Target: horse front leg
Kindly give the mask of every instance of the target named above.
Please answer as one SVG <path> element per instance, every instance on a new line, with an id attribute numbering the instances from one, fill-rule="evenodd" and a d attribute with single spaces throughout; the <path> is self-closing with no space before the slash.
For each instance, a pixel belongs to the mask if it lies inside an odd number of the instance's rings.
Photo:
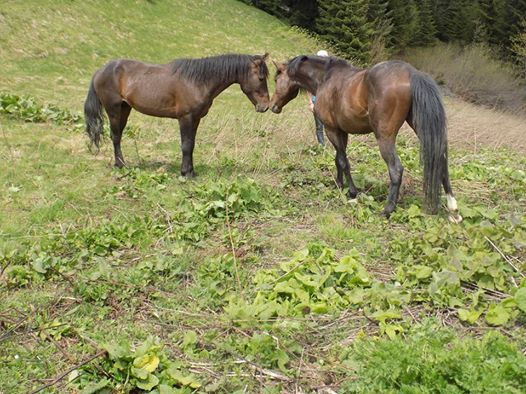
<path id="1" fill-rule="evenodd" d="M 179 119 L 181 142 L 182 155 L 181 174 L 186 177 L 192 178 L 196 176 L 193 166 L 193 149 L 194 151 L 196 132 L 201 118 L 195 119 L 192 115 L 188 115 Z"/>
<path id="2" fill-rule="evenodd" d="M 326 128 L 325 130 L 328 138 L 331 142 L 336 150 L 335 164 L 337 171 L 336 183 L 339 189 L 343 189 L 344 186 L 343 181 L 343 175 L 345 175 L 349 186 L 348 197 L 352 199 L 356 198 L 358 192 L 354 184 L 350 171 L 350 164 L 346 155 L 346 151 L 348 140 L 348 134 L 339 129 Z"/>

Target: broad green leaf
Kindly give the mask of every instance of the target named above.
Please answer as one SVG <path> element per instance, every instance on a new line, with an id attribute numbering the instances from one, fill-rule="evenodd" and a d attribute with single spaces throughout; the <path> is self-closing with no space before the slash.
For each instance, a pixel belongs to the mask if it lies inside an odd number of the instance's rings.
<path id="1" fill-rule="evenodd" d="M 514 298 L 517 305 L 520 310 L 526 313 L 526 288 L 525 287 L 518 289 L 517 292 L 516 291 Z"/>
<path id="2" fill-rule="evenodd" d="M 398 333 L 403 332 L 403 330 L 402 326 L 398 325 L 389 324 L 385 324 L 383 328 L 383 330 L 387 336 L 391 339 L 395 339 L 397 334 Z"/>
<path id="3" fill-rule="evenodd" d="M 417 279 L 423 279 L 431 277 L 433 270 L 431 267 L 427 266 L 417 265 L 415 268 L 414 274 Z"/>
<path id="4" fill-rule="evenodd" d="M 33 270 L 39 273 L 44 274 L 48 271 L 47 270 L 43 265 L 43 262 L 41 258 L 37 258 L 37 259 L 32 261 L 31 264 Z"/>
<path id="5" fill-rule="evenodd" d="M 160 361 L 158 357 L 154 354 L 146 354 L 146 355 L 136 358 L 135 358 L 133 363 L 134 367 L 146 370 L 147 372 L 151 372 L 155 371 L 158 366 Z"/>
<path id="6" fill-rule="evenodd" d="M 315 280 L 320 278 L 317 278 L 317 276 L 311 275 L 304 275 L 298 272 L 297 271 L 294 275 L 294 276 L 298 281 L 306 286 L 314 287 L 315 288 L 320 287 L 324 284 L 319 282 Z"/>
<path id="7" fill-rule="evenodd" d="M 152 336 L 149 336 L 135 351 L 135 353 L 136 357 L 140 357 L 148 353 L 152 353 L 152 352 L 160 349 L 161 348 L 157 343 L 158 339 Z"/>
<path id="8" fill-rule="evenodd" d="M 181 346 L 184 348 L 191 347 L 193 347 L 198 341 L 198 337 L 196 332 L 194 331 L 187 331 L 184 336 L 183 341 Z"/>
<path id="9" fill-rule="evenodd" d="M 294 294 L 296 290 L 296 288 L 292 286 L 296 285 L 297 287 L 297 282 L 293 280 L 289 280 L 285 282 L 278 282 L 274 288 L 275 293 L 281 293 Z"/>
<path id="10" fill-rule="evenodd" d="M 121 342 L 123 343 L 110 343 L 103 345 L 104 349 L 108 351 L 109 356 L 113 359 L 122 358 L 126 357 L 130 355 L 131 351 L 129 344 L 125 342 Z"/>
<path id="11" fill-rule="evenodd" d="M 459 319 L 466 322 L 470 324 L 474 324 L 477 319 L 479 318 L 482 313 L 482 311 L 459 309 L 458 312 Z"/>
<path id="12" fill-rule="evenodd" d="M 507 323 L 510 317 L 510 313 L 501 305 L 499 304 L 490 306 L 486 315 L 486 321 L 490 324 L 495 326 L 499 326 Z"/>
<path id="13" fill-rule="evenodd" d="M 165 384 L 160 384 L 158 388 L 159 390 L 159 394 L 177 394 L 178 392 L 173 388 Z"/>
<path id="14" fill-rule="evenodd" d="M 391 310 L 382 311 L 378 311 L 372 314 L 371 316 L 375 319 L 385 324 L 386 320 L 396 319 L 400 319 L 402 317 L 400 312 L 395 310 L 389 309 Z"/>
<path id="15" fill-rule="evenodd" d="M 365 294 L 365 290 L 362 288 L 357 287 L 357 288 L 352 289 L 346 296 L 346 297 L 351 304 L 359 304 L 363 303 Z"/>
<path id="16" fill-rule="evenodd" d="M 140 379 L 147 379 L 148 375 L 151 373 L 146 370 L 141 368 L 132 367 L 131 370 L 131 375 L 136 377 Z"/>
<path id="17" fill-rule="evenodd" d="M 196 389 L 200 387 L 201 387 L 201 385 L 192 374 L 186 375 L 184 375 L 181 371 L 174 367 L 170 367 L 167 371 L 170 377 L 173 379 L 179 384 L 190 387 Z"/>
<path id="18" fill-rule="evenodd" d="M 159 383 L 159 379 L 154 375 L 150 373 L 145 381 L 137 381 L 136 385 L 137 387 L 146 391 L 150 391 L 151 390 Z"/>
<path id="19" fill-rule="evenodd" d="M 328 311 L 328 307 L 326 303 L 316 303 L 310 305 L 310 308 L 313 313 L 320 314 L 327 313 Z"/>

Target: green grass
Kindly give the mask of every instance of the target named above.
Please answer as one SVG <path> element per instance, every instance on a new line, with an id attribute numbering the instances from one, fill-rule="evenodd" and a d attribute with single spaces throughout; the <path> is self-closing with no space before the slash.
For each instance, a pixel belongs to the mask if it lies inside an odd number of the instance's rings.
<path id="1" fill-rule="evenodd" d="M 485 391 L 490 382 L 502 392 L 525 389 L 520 373 L 524 367 L 526 282 L 514 268 L 524 273 L 526 254 L 526 159 L 515 151 L 486 149 L 474 155 L 451 146 L 450 169 L 464 222 L 460 227 L 448 223 L 445 208 L 436 217 L 423 214 L 418 148 L 409 138 L 399 137 L 398 149 L 406 170 L 401 200 L 390 222 L 380 215 L 387 192 L 387 171 L 372 137 L 354 138 L 348 150 L 355 182 L 364 192 L 356 203 L 349 203 L 335 187 L 333 150 L 316 148 L 312 119 L 303 96 L 289 104 L 281 115 L 257 114 L 236 85 L 218 97 L 199 129 L 194 160 L 198 177 L 190 181 L 179 178 L 180 152 L 177 122 L 133 114 L 122 144 L 129 168 L 113 170 L 111 144 L 107 140 L 98 156 L 89 154 L 86 136 L 75 126 L 92 73 L 109 59 L 125 56 L 160 63 L 182 56 L 201 56 L 226 52 L 269 53 L 276 61 L 316 50 L 318 43 L 257 10 L 234 0 L 204 2 L 132 1 L 111 4 L 99 1 L 5 2 L 0 5 L 0 55 L 2 70 L 0 92 L 33 97 L 27 105 L 0 116 L 0 393 L 31 392 L 105 348 L 109 352 L 69 374 L 47 391 L 64 393 L 114 388 L 118 393 L 151 386 L 159 392 L 286 392 L 327 388 L 342 392 L 424 392 Z M 47 108 L 43 119 L 35 118 L 35 108 Z M 342 264 L 352 258 L 353 267 Z"/>

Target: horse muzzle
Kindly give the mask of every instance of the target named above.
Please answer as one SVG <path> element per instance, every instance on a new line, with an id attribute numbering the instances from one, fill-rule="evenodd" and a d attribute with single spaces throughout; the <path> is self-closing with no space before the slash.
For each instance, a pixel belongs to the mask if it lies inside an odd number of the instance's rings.
<path id="1" fill-rule="evenodd" d="M 275 103 L 271 108 L 271 110 L 272 112 L 277 114 L 281 113 L 282 109 L 283 108 L 278 107 Z"/>
<path id="2" fill-rule="evenodd" d="M 258 113 L 262 113 L 266 112 L 269 108 L 268 104 L 264 105 L 257 104 L 255 108 Z"/>

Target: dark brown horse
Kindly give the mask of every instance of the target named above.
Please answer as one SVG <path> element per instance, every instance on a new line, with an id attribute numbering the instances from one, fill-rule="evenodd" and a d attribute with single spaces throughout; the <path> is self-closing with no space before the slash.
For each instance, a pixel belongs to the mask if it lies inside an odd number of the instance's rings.
<path id="1" fill-rule="evenodd" d="M 412 127 L 420 140 L 421 159 L 424 169 L 424 192 L 428 209 L 433 213 L 437 212 L 440 200 L 440 183 L 447 194 L 447 206 L 451 213 L 450 219 L 455 222 L 462 221 L 453 194 L 448 173 L 447 134 L 445 111 L 437 85 L 430 77 L 418 71 L 409 64 L 399 61 L 384 62 L 367 69 L 357 69 L 342 59 L 313 56 L 299 56 L 284 64 L 276 64 L 276 89 L 270 104 L 273 112 L 279 113 L 284 105 L 297 96 L 299 89 L 304 88 L 316 97 L 314 110 L 325 126 L 326 134 L 336 150 L 337 186 L 343 188 L 343 174 L 349 183 L 349 198 L 356 198 L 357 191 L 351 176 L 346 150 L 349 134 L 359 134 L 374 133 L 382 156 L 387 164 L 391 181 L 384 214 L 388 217 L 395 209 L 402 180 L 403 168 L 395 148 L 396 135 L 405 121 Z"/>
<path id="2" fill-rule="evenodd" d="M 200 121 L 208 112 L 215 97 L 232 84 L 238 83 L 245 94 L 254 105 L 257 112 L 265 112 L 270 104 L 267 84 L 268 70 L 265 61 L 268 55 L 250 55 L 229 54 L 219 56 L 197 59 L 179 59 L 167 64 L 149 64 L 132 60 L 118 60 L 110 62 L 94 74 L 84 106 L 86 130 L 92 142 L 98 149 L 103 126 L 103 107 L 108 115 L 115 156 L 115 167 L 125 166 L 120 146 L 122 133 L 132 108 L 142 113 L 153 116 L 175 118 L 179 121 L 183 156 L 181 168 L 182 175 L 191 177 L 195 175 L 193 167 L 193 154 L 196 132 Z"/>

